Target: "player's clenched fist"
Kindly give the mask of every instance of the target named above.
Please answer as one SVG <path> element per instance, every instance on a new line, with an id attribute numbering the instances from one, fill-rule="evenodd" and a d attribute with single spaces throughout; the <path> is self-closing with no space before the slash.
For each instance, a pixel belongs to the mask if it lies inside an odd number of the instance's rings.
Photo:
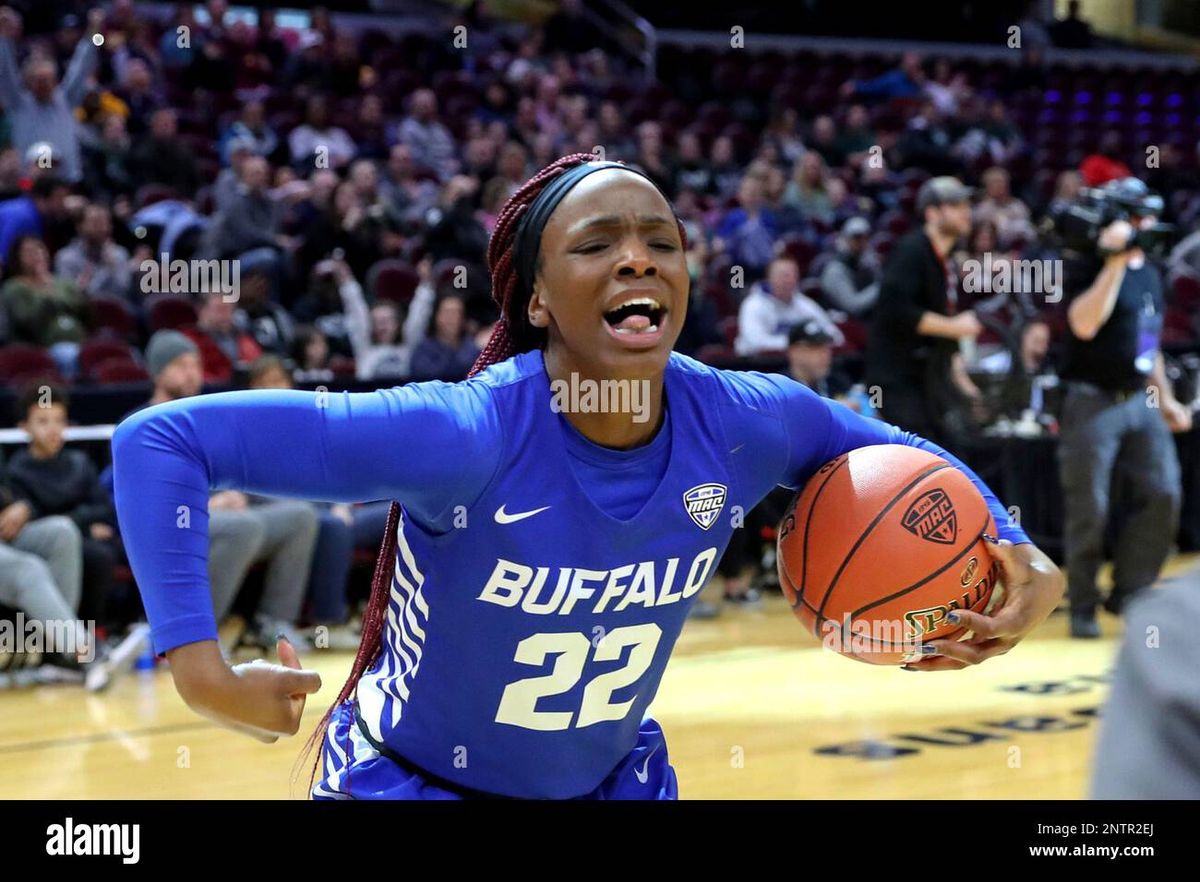
<path id="1" fill-rule="evenodd" d="M 274 742 L 281 736 L 292 736 L 298 731 L 307 695 L 318 691 L 321 687 L 320 674 L 302 668 L 294 647 L 283 638 L 277 644 L 281 664 L 275 664 L 261 659 L 231 667 L 221 657 L 215 641 L 204 641 L 183 646 L 167 654 L 179 693 L 193 710 L 226 727 L 268 743 Z"/>

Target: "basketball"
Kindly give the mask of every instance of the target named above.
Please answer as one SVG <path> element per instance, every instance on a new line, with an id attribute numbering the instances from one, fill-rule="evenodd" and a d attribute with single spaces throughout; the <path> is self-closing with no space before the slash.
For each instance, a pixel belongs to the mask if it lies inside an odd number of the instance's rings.
<path id="1" fill-rule="evenodd" d="M 991 555 L 984 534 L 995 535 L 996 526 L 981 494 L 964 474 L 942 458 L 918 448 L 888 444 L 855 449 L 823 465 L 793 499 L 779 527 L 777 564 L 783 592 L 800 622 L 828 648 L 860 661 L 880 665 L 897 665 L 920 659 L 920 642 L 936 639 L 962 639 L 965 629 L 946 620 L 955 608 L 987 613 L 1003 590 L 996 591 L 1000 568 Z"/>

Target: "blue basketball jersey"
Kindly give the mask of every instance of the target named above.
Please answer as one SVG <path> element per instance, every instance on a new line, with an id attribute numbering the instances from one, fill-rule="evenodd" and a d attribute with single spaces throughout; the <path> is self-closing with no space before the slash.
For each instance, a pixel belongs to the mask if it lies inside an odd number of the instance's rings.
<path id="1" fill-rule="evenodd" d="M 620 520 L 598 506 L 580 484 L 566 450 L 562 416 L 555 411 L 539 358 L 531 353 L 486 373 L 503 421 L 499 468 L 477 499 L 463 500 L 456 525 L 437 533 L 404 516 L 397 531 L 398 549 L 382 657 L 358 685 L 361 716 L 375 738 L 435 775 L 484 791 L 525 796 L 568 797 L 592 790 L 632 748 L 690 604 L 710 576 L 737 522 L 729 513 L 753 505 L 764 490 L 733 481 L 730 447 L 711 395 L 681 364 L 666 373 L 671 453 L 665 474 L 636 515 Z"/>
<path id="2" fill-rule="evenodd" d="M 874 419 L 864 419 L 782 375 L 718 370 L 673 352 L 663 377 L 667 418 L 654 441 L 666 462 L 640 489 L 642 501 L 617 518 L 602 501 L 612 492 L 599 465 L 588 469 L 570 451 L 579 441 L 554 400 L 540 350 L 513 357 L 462 383 L 421 383 L 376 393 L 330 396 L 318 406 L 310 393 L 230 393 L 149 409 L 121 425 L 113 444 L 119 518 L 160 651 L 216 633 L 201 607 L 205 574 L 179 546 L 201 549 L 194 531 L 164 530 L 159 522 L 183 496 L 202 509 L 210 487 L 229 487 L 317 499 L 398 499 L 402 506 L 381 654 L 357 686 L 358 735 L 343 714 L 338 720 L 348 742 L 326 746 L 350 756 L 359 737 L 454 786 L 516 797 L 573 797 L 595 791 L 631 753 L 690 605 L 708 580 L 740 519 L 777 484 L 798 489 L 820 465 L 850 449 L 880 443 L 908 443 L 947 457 L 981 488 L 1005 539 L 1029 541 L 978 477 L 939 447 Z M 640 452 L 596 449 L 596 457 L 617 466 Z"/>

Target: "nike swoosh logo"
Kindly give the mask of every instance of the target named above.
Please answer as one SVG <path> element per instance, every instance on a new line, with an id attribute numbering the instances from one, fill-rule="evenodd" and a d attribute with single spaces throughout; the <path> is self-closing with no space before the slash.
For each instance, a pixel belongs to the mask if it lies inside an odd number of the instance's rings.
<path id="1" fill-rule="evenodd" d="M 658 748 L 658 744 L 650 751 L 642 765 L 642 768 L 639 770 L 635 767 L 634 771 L 639 783 L 646 784 L 648 780 L 648 764 L 651 758 Z"/>
<path id="2" fill-rule="evenodd" d="M 509 524 L 519 521 L 537 514 L 550 508 L 552 506 L 546 506 L 529 511 L 509 514 L 505 512 L 505 505 L 497 509 L 494 516 L 496 523 L 501 524 Z"/>
<path id="3" fill-rule="evenodd" d="M 737 446 L 729 451 L 731 455 L 732 454 L 736 453 L 742 449 L 745 445 L 745 442 Z"/>

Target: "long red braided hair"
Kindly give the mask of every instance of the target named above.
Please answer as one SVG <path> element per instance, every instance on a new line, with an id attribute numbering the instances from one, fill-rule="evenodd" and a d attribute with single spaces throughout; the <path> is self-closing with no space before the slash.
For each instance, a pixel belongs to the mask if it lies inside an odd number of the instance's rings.
<path id="1" fill-rule="evenodd" d="M 518 292 L 518 275 L 513 253 L 519 221 L 548 183 L 569 169 L 599 159 L 594 154 L 577 153 L 561 157 L 538 172 L 512 194 L 499 214 L 487 251 L 487 263 L 491 278 L 491 294 L 502 313 L 487 343 L 468 374 L 468 379 L 488 367 L 523 352 L 531 351 L 544 345 L 547 331 L 530 325 L 526 311 L 529 292 Z M 382 650 L 382 637 L 396 552 L 396 533 L 401 507 L 394 501 L 390 507 L 381 548 L 375 565 L 370 596 L 363 618 L 361 642 L 351 670 L 337 697 L 325 713 L 306 743 L 299 760 L 300 766 L 321 740 L 336 709 L 354 695 L 359 680 L 378 658 Z M 309 777 L 310 792 L 322 758 L 318 750 Z M 686 235 L 681 221 L 678 226 L 682 244 L 686 250 Z"/>

